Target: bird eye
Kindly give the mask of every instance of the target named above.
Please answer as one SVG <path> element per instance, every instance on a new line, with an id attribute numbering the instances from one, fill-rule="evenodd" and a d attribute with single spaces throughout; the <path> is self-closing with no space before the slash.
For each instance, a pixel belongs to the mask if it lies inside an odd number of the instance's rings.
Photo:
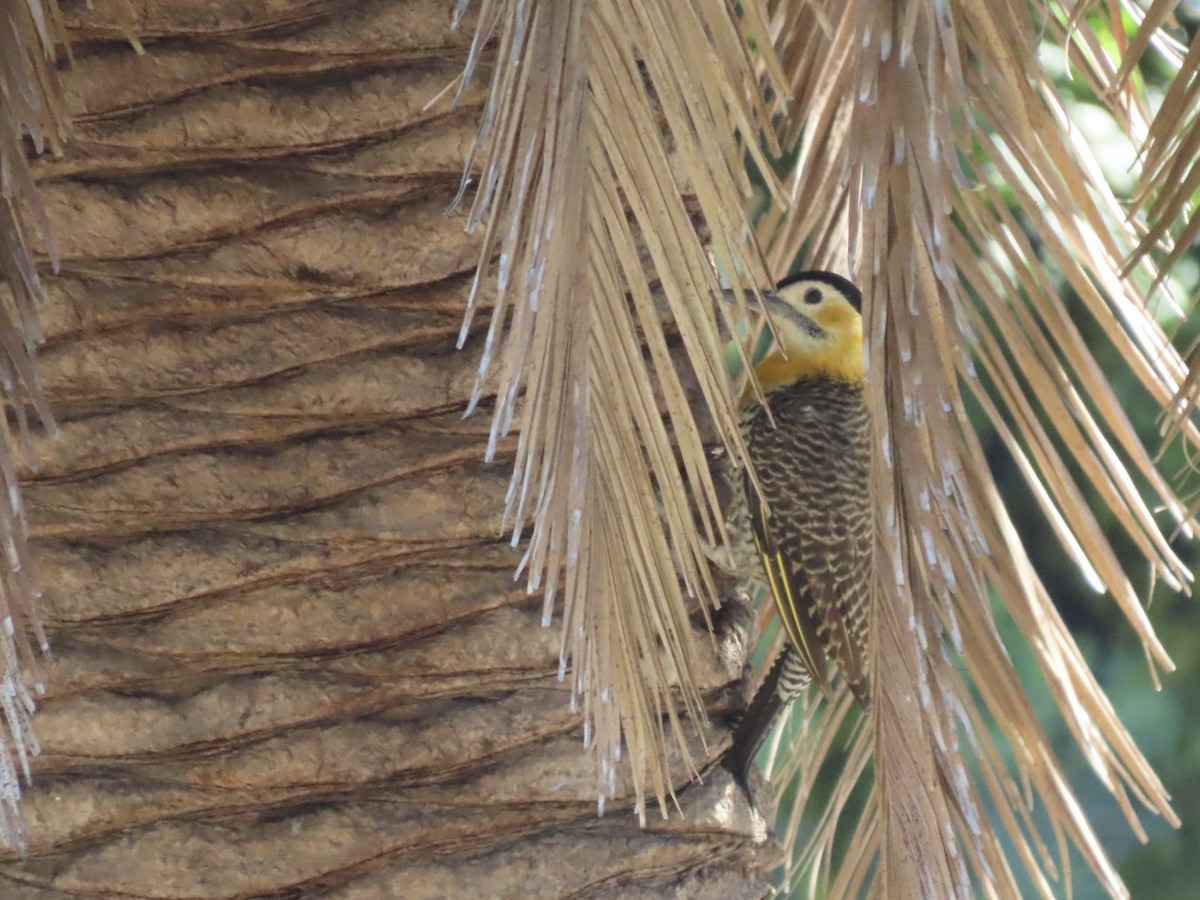
<path id="1" fill-rule="evenodd" d="M 822 299 L 823 295 L 821 289 L 813 287 L 807 290 L 804 295 L 803 299 L 805 303 L 812 305 L 819 303 Z"/>

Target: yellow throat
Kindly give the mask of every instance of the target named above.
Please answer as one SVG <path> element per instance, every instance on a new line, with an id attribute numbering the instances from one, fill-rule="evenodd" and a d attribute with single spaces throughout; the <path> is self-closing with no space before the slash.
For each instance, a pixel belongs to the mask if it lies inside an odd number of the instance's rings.
<path id="1" fill-rule="evenodd" d="M 843 293 L 819 282 L 802 282 L 782 287 L 776 294 L 768 295 L 768 306 L 777 335 L 776 346 L 753 368 L 764 393 L 809 379 L 824 379 L 861 384 L 864 377 L 861 315 Z M 743 406 L 754 398 L 753 386 L 747 384 L 742 393 Z"/>

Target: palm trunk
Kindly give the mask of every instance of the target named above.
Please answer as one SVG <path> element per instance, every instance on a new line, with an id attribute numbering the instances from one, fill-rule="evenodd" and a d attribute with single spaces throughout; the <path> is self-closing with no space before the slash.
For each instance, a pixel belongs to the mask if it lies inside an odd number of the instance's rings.
<path id="1" fill-rule="evenodd" d="M 43 748 L 26 801 L 30 854 L 3 862 L 0 896 L 215 897 L 763 896 L 775 852 L 756 840 L 727 779 L 681 797 L 687 816 L 641 830 L 627 800 L 596 818 L 595 779 L 557 671 L 560 636 L 511 576 L 521 553 L 497 538 L 509 468 L 482 464 L 488 417 L 461 419 L 482 341 L 453 350 L 479 243 L 448 215 L 479 113 L 478 95 L 451 114 L 423 108 L 461 69 L 468 37 L 450 32 L 448 3 L 294 4 L 144 4 L 134 25 L 149 53 L 137 56 L 104 12 L 69 6 L 77 62 L 65 76 L 77 131 L 64 157 L 37 164 L 63 260 L 62 273 L 48 279 L 42 370 L 62 436 L 33 435 L 37 467 L 24 484 L 54 656 L 36 726 Z M 714 704 L 729 676 L 712 652 L 706 680 Z M 710 727 L 694 753 L 711 761 L 723 735 Z M 677 760 L 675 790 L 687 785 L 686 767 Z"/>

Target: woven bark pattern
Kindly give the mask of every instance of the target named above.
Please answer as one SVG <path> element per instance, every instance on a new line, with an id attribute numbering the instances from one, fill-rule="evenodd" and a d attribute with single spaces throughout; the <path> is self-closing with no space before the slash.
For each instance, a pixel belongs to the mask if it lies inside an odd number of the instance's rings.
<path id="1" fill-rule="evenodd" d="M 469 35 L 450 31 L 451 3 L 424 1 L 183 3 L 65 5 L 77 57 L 65 77 L 76 130 L 64 156 L 35 165 L 64 264 L 48 281 L 42 373 L 63 433 L 57 441 L 35 431 L 24 486 L 53 652 L 36 727 L 44 749 L 26 803 L 31 853 L 0 864 L 0 895 L 13 896 L 255 897 L 761 896 L 774 854 L 757 843 L 741 797 L 721 777 L 680 797 L 687 814 L 640 831 L 625 801 L 597 819 L 593 778 L 567 694 L 556 679 L 560 636 L 511 576 L 521 553 L 497 538 L 508 467 L 482 464 L 487 414 L 461 419 L 478 360 L 479 334 L 459 353 L 453 347 L 479 246 L 450 206 L 482 103 L 475 89 L 457 111 L 425 106 L 460 70 Z M 715 704 L 731 675 L 714 648 L 706 681 Z M 148 52 L 137 56 L 122 35 L 130 24 Z M 724 733 L 704 726 L 711 761 Z"/>

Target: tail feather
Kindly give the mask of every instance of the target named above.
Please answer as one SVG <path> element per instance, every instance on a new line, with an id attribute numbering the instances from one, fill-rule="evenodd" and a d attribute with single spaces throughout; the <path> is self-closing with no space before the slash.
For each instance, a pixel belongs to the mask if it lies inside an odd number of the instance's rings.
<path id="1" fill-rule="evenodd" d="M 801 692 L 811 679 L 790 643 L 784 646 L 735 728 L 732 743 L 721 763 L 741 785 L 746 786 L 749 774 L 758 752 L 774 724 L 779 712 Z"/>

